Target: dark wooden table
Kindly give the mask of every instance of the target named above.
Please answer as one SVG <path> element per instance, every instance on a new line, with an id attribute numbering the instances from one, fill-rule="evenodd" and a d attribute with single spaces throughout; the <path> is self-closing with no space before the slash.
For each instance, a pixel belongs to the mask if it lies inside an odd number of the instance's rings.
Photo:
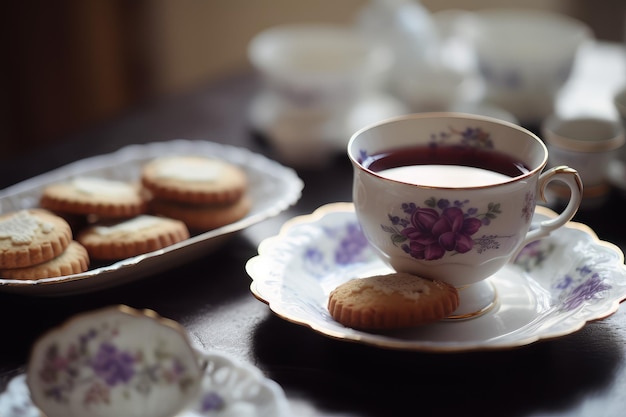
<path id="1" fill-rule="evenodd" d="M 195 341 L 208 348 L 220 350 L 255 365 L 284 388 L 296 416 L 394 416 L 398 415 L 477 416 L 626 416 L 626 309 L 622 308 L 610 318 L 589 324 L 574 334 L 510 350 L 451 354 L 437 354 L 389 350 L 335 340 L 277 317 L 249 292 L 250 279 L 244 268 L 246 261 L 255 255 L 259 240 L 275 234 L 286 219 L 301 214 L 307 214 L 325 203 L 351 200 L 352 171 L 345 156 L 339 154 L 326 170 L 298 170 L 305 184 L 301 200 L 286 212 L 238 234 L 215 252 L 187 264 L 126 285 L 88 294 L 57 298 L 40 298 L 0 293 L 0 319 L 3 327 L 0 342 L 0 391 L 13 375 L 23 372 L 32 343 L 43 332 L 77 313 L 114 304 L 124 304 L 137 308 L 149 308 L 184 325 Z M 177 138 L 200 139 L 243 146 L 272 157 L 272 153 L 263 140 L 251 132 L 247 122 L 247 105 L 258 87 L 258 80 L 250 74 L 242 74 L 166 101 L 145 106 L 115 120 L 74 136 L 49 149 L 34 149 L 28 156 L 0 163 L 0 189 L 30 177 L 85 157 L 111 152 L 129 143 L 144 143 Z M 608 202 L 600 208 L 578 212 L 576 219 L 591 226 L 601 238 L 626 249 L 626 224 L 623 218 L 624 196 L 614 190 Z"/>

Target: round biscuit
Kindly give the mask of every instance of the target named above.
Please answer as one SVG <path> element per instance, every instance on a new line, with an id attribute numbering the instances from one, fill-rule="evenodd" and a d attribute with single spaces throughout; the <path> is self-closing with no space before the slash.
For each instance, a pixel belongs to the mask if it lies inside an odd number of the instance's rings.
<path id="1" fill-rule="evenodd" d="M 368 330 L 380 330 L 412 327 L 439 321 L 450 315 L 458 308 L 459 302 L 458 292 L 452 285 L 439 281 L 430 280 L 406 273 L 393 273 L 350 280 L 340 285 L 330 293 L 328 301 L 328 311 L 335 320 L 347 327 Z"/>
<path id="2" fill-rule="evenodd" d="M 65 250 L 72 240 L 72 231 L 69 224 L 62 218 L 44 209 L 35 208 L 12 212 L 0 216 L 0 269 L 10 269 L 27 267 L 48 261 L 60 255 Z"/>
<path id="3" fill-rule="evenodd" d="M 141 186 L 121 181 L 90 177 L 79 177 L 68 181 L 51 184 L 45 187 L 40 198 L 40 206 L 55 212 L 82 215 L 94 215 L 104 218 L 128 218 L 136 216 L 145 212 L 147 196 L 145 195 Z"/>
<path id="4" fill-rule="evenodd" d="M 150 212 L 183 221 L 189 229 L 196 231 L 206 231 L 218 228 L 234 222 L 246 216 L 251 209 L 252 203 L 249 197 L 244 195 L 240 199 L 233 203 L 227 204 L 207 204 L 201 205 L 183 204 L 157 199 L 152 200 L 149 207 Z"/>
<path id="5" fill-rule="evenodd" d="M 63 253 L 56 257 L 46 262 L 28 267 L 11 269 L 0 270 L 0 276 L 7 279 L 26 280 L 30 280 L 57 277 L 75 274 L 87 271 L 89 264 L 89 257 L 85 248 L 78 242 L 72 241 Z"/>
<path id="6" fill-rule="evenodd" d="M 92 260 L 119 260 L 161 249 L 189 238 L 189 231 L 185 224 L 181 221 L 174 219 L 149 215 L 141 215 L 134 218 L 114 223 L 96 224 L 85 229 L 78 234 L 77 239 L 87 250 Z"/>
<path id="7" fill-rule="evenodd" d="M 142 167 L 141 180 L 144 187 L 150 191 L 155 198 L 185 203 L 198 204 L 227 204 L 237 201 L 245 192 L 247 188 L 247 177 L 245 171 L 234 164 L 218 159 L 199 156 L 173 156 L 157 158 L 147 163 Z"/>

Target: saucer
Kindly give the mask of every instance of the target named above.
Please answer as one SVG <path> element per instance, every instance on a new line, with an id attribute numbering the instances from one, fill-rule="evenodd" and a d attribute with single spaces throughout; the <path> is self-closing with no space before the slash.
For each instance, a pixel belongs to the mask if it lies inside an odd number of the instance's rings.
<path id="1" fill-rule="evenodd" d="M 521 250 L 519 256 L 488 280 L 494 286 L 498 296 L 497 304 L 488 312 L 476 318 L 459 321 L 442 321 L 434 324 L 408 329 L 380 332 L 367 332 L 345 327 L 331 318 L 326 306 L 330 291 L 349 279 L 393 272 L 373 252 L 362 233 L 351 203 L 333 203 L 321 207 L 309 215 L 299 216 L 287 222 L 277 236 L 268 238 L 259 244 L 258 255 L 247 261 L 246 270 L 252 279 L 251 290 L 255 297 L 268 304 L 273 312 L 286 320 L 306 326 L 321 334 L 344 341 L 351 341 L 384 348 L 408 350 L 442 352 L 500 349 L 516 347 L 573 333 L 583 327 L 587 322 L 604 318 L 616 312 L 620 302 L 626 299 L 626 269 L 623 252 L 613 244 L 600 240 L 587 225 L 571 222 L 554 232 L 551 236 L 530 244 Z M 537 207 L 533 220 L 538 221 L 554 217 L 555 213 L 544 207 Z"/>
<path id="2" fill-rule="evenodd" d="M 270 144 L 276 151 L 281 162 L 293 165 L 318 165 L 327 160 L 329 155 L 339 152 L 344 152 L 350 137 L 354 132 L 367 125 L 391 117 L 408 113 L 407 107 L 399 100 L 388 94 L 378 93 L 368 94 L 349 108 L 296 108 L 285 103 L 269 92 L 262 91 L 253 98 L 249 110 L 249 122 L 253 130 L 265 136 Z"/>

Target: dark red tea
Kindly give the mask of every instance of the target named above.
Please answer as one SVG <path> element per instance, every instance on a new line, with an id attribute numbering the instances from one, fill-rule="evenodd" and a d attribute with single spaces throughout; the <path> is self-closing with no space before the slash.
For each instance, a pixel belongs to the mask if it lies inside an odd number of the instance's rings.
<path id="1" fill-rule="evenodd" d="M 419 146 L 393 150 L 368 156 L 363 162 L 363 166 L 390 178 L 421 185 L 436 186 L 469 186 L 486 185 L 504 182 L 530 171 L 521 161 L 495 150 L 472 147 L 448 146 L 437 146 Z"/>

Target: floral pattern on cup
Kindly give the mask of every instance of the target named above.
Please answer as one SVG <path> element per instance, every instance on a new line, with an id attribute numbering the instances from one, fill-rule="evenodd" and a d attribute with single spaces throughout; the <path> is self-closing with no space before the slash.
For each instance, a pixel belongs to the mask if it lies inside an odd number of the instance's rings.
<path id="1" fill-rule="evenodd" d="M 447 199 L 438 199 L 432 198 L 424 202 L 425 207 L 419 206 L 412 202 L 402 203 L 402 212 L 406 213 L 404 217 L 388 214 L 391 225 L 381 224 L 382 229 L 391 234 L 391 240 L 395 246 L 400 246 L 403 251 L 415 258 L 428 261 L 440 259 L 447 253 L 467 253 L 475 247 L 479 254 L 491 249 L 498 249 L 500 245 L 498 239 L 501 237 L 494 235 L 483 235 L 477 238 L 473 237 L 483 226 L 488 226 L 501 212 L 501 207 L 499 203 L 489 203 L 486 211 L 480 213 L 478 208 L 470 206 L 469 200 L 451 202 Z"/>
<path id="2" fill-rule="evenodd" d="M 437 146 L 448 145 L 451 140 L 457 147 L 458 145 L 469 148 L 493 149 L 494 145 L 490 133 L 479 127 L 467 127 L 463 130 L 459 130 L 450 128 L 446 131 L 431 134 L 430 146 Z"/>
<path id="3" fill-rule="evenodd" d="M 127 306 L 119 305 L 79 314 L 69 319 L 62 325 L 46 333 L 35 342 L 28 364 L 27 379 L 33 402 L 49 417 L 114 417 L 122 415 L 127 417 L 149 415 L 153 417 L 168 417 L 178 414 L 198 392 L 198 386 L 203 370 L 183 327 L 174 321 L 163 318 L 151 310 L 136 310 Z"/>
<path id="4" fill-rule="evenodd" d="M 263 373 L 253 365 L 245 363 L 218 351 L 209 351 L 197 350 L 198 359 L 204 364 L 204 372 L 197 395 L 177 417 L 231 416 L 244 417 L 285 417 L 293 415 L 290 411 L 289 406 L 283 390 L 276 382 L 265 377 Z M 6 391 L 0 394 L 0 417 L 43 417 L 40 411 L 32 402 L 26 380 L 26 374 L 19 374 L 8 382 Z M 120 410 L 119 416 L 128 416 Z M 80 417 L 87 417 L 82 412 Z M 97 415 L 97 412 L 88 416 Z"/>
<path id="5" fill-rule="evenodd" d="M 447 146 L 451 145 L 460 146 L 467 148 L 494 149 L 494 145 L 490 133 L 479 127 L 467 127 L 463 130 L 450 128 L 447 130 L 430 134 L 430 140 L 428 144 L 430 147 Z M 357 161 L 361 165 L 370 158 L 370 153 L 364 149 L 360 149 Z"/>
<path id="6" fill-rule="evenodd" d="M 133 351 L 118 348 L 114 341 L 121 332 L 118 326 L 108 326 L 112 323 L 101 323 L 100 327 L 91 328 L 63 350 L 58 343 L 52 343 L 46 348 L 44 365 L 37 375 L 47 387 L 44 394 L 58 402 L 67 402 L 73 391 L 83 386 L 84 396 L 81 401 L 86 405 L 105 404 L 111 402 L 111 389 L 117 386 L 126 386 L 125 396 L 130 397 L 134 395 L 148 396 L 155 385 L 172 385 L 184 392 L 194 386 L 194 379 L 177 356 L 173 355 L 157 343 L 145 347 L 153 351 L 148 355 L 143 350 Z M 144 359 L 150 355 L 158 359 L 157 363 L 149 363 Z M 91 372 L 87 376 L 80 368 L 88 368 Z"/>

